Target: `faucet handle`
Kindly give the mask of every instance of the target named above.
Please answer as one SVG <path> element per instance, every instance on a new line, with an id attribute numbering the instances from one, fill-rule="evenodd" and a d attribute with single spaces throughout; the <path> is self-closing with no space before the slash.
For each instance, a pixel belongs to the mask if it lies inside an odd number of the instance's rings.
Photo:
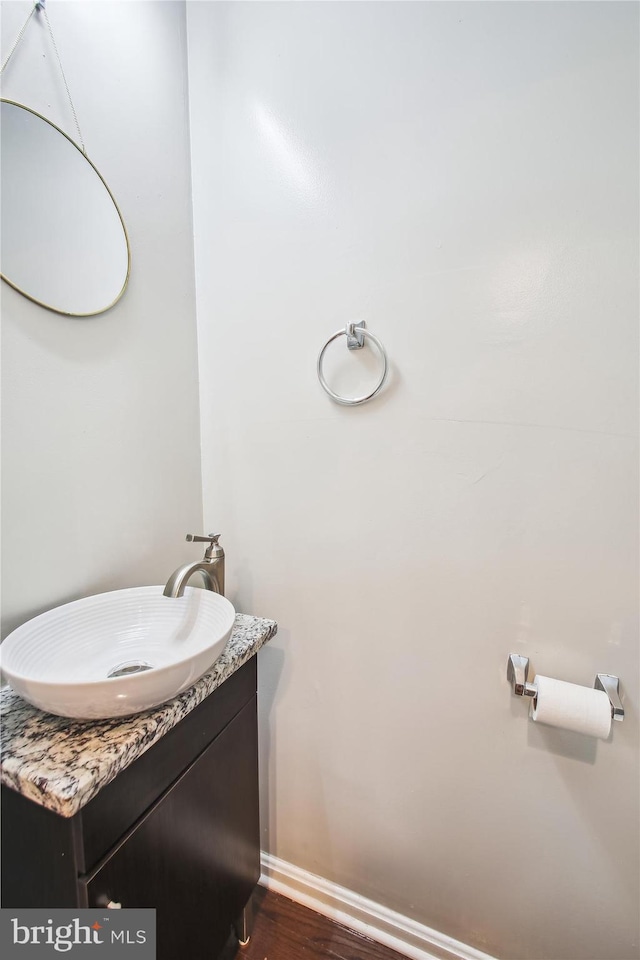
<path id="1" fill-rule="evenodd" d="M 205 561 L 221 560 L 224 556 L 224 550 L 218 541 L 221 534 L 212 534 L 204 536 L 187 534 L 185 539 L 190 542 L 202 542 L 208 544 L 204 556 Z"/>

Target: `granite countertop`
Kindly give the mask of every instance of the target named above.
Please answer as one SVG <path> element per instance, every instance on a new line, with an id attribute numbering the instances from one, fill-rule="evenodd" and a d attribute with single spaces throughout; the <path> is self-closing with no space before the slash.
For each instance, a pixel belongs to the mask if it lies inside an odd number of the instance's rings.
<path id="1" fill-rule="evenodd" d="M 129 717 L 95 721 L 72 720 L 45 713 L 26 703 L 7 685 L 0 690 L 0 715 L 2 719 L 1 782 L 37 803 L 65 817 L 71 817 L 94 797 L 101 789 L 160 739 L 255 654 L 278 631 L 275 621 L 237 613 L 232 634 L 223 652 L 211 669 L 191 688 L 162 706 Z"/>

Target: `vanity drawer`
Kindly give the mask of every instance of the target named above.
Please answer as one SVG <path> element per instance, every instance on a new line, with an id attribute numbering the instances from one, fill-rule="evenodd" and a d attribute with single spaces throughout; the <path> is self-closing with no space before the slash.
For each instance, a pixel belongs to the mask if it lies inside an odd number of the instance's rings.
<path id="1" fill-rule="evenodd" d="M 76 851 L 78 872 L 85 873 L 91 870 L 96 864 L 182 773 L 209 745 L 249 700 L 256 696 L 257 684 L 257 658 L 253 657 L 185 718 L 113 781 L 102 789 L 98 795 L 83 808 L 77 816 L 81 821 L 81 847 Z"/>

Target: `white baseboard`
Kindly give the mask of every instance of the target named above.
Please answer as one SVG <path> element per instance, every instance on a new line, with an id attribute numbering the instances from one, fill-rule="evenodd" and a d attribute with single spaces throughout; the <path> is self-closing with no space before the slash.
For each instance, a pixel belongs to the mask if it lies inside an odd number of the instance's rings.
<path id="1" fill-rule="evenodd" d="M 263 852 L 261 857 L 262 875 L 259 881 L 262 885 L 366 936 L 413 960 L 496 960 L 491 956 L 344 888 L 287 862 Z"/>

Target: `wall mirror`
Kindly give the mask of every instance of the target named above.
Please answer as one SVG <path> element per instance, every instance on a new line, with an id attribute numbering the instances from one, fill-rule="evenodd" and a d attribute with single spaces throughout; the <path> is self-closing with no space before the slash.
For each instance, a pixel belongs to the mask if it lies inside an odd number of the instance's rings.
<path id="1" fill-rule="evenodd" d="M 1 221 L 0 276 L 20 293 L 45 308 L 71 316 L 91 316 L 104 312 L 114 305 L 124 293 L 130 272 L 130 247 L 124 223 L 114 198 L 99 172 L 74 141 L 48 120 L 29 108 L 9 100 L 1 99 L 0 160 Z"/>

